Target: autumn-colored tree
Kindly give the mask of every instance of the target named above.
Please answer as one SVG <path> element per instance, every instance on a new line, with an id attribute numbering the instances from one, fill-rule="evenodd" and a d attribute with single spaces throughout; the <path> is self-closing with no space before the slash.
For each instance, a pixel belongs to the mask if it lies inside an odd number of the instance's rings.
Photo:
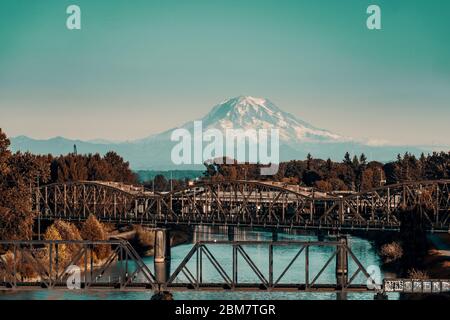
<path id="1" fill-rule="evenodd" d="M 315 186 L 317 189 L 318 190 L 322 192 L 328 192 L 333 191 L 333 187 L 331 183 L 328 181 L 320 180 L 315 182 Z"/>
<path id="2" fill-rule="evenodd" d="M 131 171 L 129 167 L 129 163 L 124 161 L 124 159 L 114 152 L 110 151 L 103 158 L 107 165 L 109 166 L 111 178 L 110 180 L 120 182 L 128 183 L 132 183 L 136 182 L 136 175 Z"/>
<path id="3" fill-rule="evenodd" d="M 45 157 L 36 156 L 29 153 L 17 153 L 13 155 L 9 150 L 9 141 L 4 133 L 0 130 L 0 239 L 31 239 L 32 235 L 32 227 L 34 220 L 34 215 L 31 209 L 31 200 L 30 187 L 36 185 L 39 181 L 45 183 L 49 176 L 49 169 L 46 163 Z"/>
<path id="4" fill-rule="evenodd" d="M 0 127 L 0 177 L 4 177 L 7 174 L 8 170 L 8 161 L 11 154 L 10 149 L 9 151 L 10 142 L 6 135 L 2 130 Z"/>
<path id="5" fill-rule="evenodd" d="M 52 225 L 48 227 L 44 235 L 44 240 L 82 240 L 80 233 L 78 229 L 74 224 L 64 221 L 60 220 L 56 220 Z M 58 260 L 64 264 L 69 262 L 75 257 L 78 252 L 80 248 L 80 244 L 59 244 L 58 247 Z M 56 259 L 56 250 L 57 249 L 53 248 L 53 259 L 57 260 Z M 73 263 L 80 263 L 80 261 L 76 261 Z M 61 267 L 65 267 L 62 264 Z"/>
<path id="6" fill-rule="evenodd" d="M 364 191 L 372 189 L 374 186 L 373 181 L 374 183 L 374 173 L 372 169 L 368 168 L 362 172 L 361 179 L 361 183 L 360 187 L 361 191 Z"/>
<path id="7" fill-rule="evenodd" d="M 56 220 L 53 224 L 52 226 L 56 228 L 61 236 L 62 240 L 82 240 L 82 238 L 80 234 L 80 232 L 76 226 L 72 223 L 61 220 Z"/>
<path id="8" fill-rule="evenodd" d="M 68 154 L 68 155 L 57 157 L 52 163 L 51 169 L 52 179 L 54 182 L 58 182 L 79 181 L 88 180 L 88 172 L 86 162 L 86 157 L 82 155 Z"/>
<path id="9" fill-rule="evenodd" d="M 93 241 L 98 240 L 107 240 L 107 233 L 103 224 L 99 222 L 97 218 L 93 215 L 90 215 L 83 225 L 81 229 L 81 237 L 85 240 L 89 240 Z M 94 247 L 94 251 L 96 258 L 101 260 L 107 257 L 111 249 L 109 245 L 97 245 Z"/>
<path id="10" fill-rule="evenodd" d="M 58 260 L 62 268 L 65 264 L 70 261 L 71 257 L 70 250 L 68 250 L 67 246 L 62 244 L 58 245 Z M 44 234 L 44 240 L 48 240 L 52 241 L 59 240 L 63 240 L 63 239 L 58 229 L 55 224 L 51 224 L 53 225 L 49 226 Z M 52 256 L 55 263 L 56 261 L 56 249 L 54 244 L 52 250 L 55 253 Z M 47 255 L 49 255 L 49 252 L 47 252 Z M 60 271 L 62 270 L 57 270 Z"/>
<path id="11" fill-rule="evenodd" d="M 0 188 L 0 239 L 5 240 L 15 240 L 32 239 L 32 227 L 34 220 L 34 216 L 30 209 L 29 202 L 24 194 L 29 195 L 23 189 L 15 188 Z"/>
<path id="12" fill-rule="evenodd" d="M 136 176 L 129 167 L 129 163 L 124 161 L 124 159 L 114 152 L 109 152 L 103 157 L 98 154 L 87 154 L 89 155 L 73 154 L 63 155 L 53 159 L 51 162 L 51 178 L 52 182 L 83 181 L 83 180 L 96 181 L 111 181 L 127 183 L 136 183 Z"/>
<path id="13" fill-rule="evenodd" d="M 43 236 L 45 240 L 51 240 L 49 241 L 59 240 L 63 240 L 61 235 L 58 230 L 54 224 L 53 224 L 47 228 Z"/>
<path id="14" fill-rule="evenodd" d="M 332 190 L 339 191 L 348 191 L 349 189 L 348 187 L 341 179 L 337 178 L 332 178 L 328 180 L 329 182 L 332 186 Z"/>
<path id="15" fill-rule="evenodd" d="M 93 155 L 89 154 L 87 157 L 87 166 L 88 180 L 93 181 L 112 181 L 111 170 L 110 166 L 104 160 L 98 153 Z"/>
<path id="16" fill-rule="evenodd" d="M 81 229 L 81 237 L 85 240 L 106 240 L 107 236 L 104 227 L 98 220 L 94 215 L 90 215 L 84 223 Z"/>

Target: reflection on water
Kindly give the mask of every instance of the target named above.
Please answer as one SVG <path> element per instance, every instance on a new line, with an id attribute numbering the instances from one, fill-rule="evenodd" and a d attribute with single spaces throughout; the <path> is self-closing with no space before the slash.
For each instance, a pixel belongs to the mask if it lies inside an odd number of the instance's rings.
<path id="1" fill-rule="evenodd" d="M 250 230 L 241 228 L 209 227 L 196 227 L 192 242 L 174 247 L 171 252 L 171 271 L 172 273 L 192 248 L 192 243 L 199 241 L 229 240 L 244 241 L 252 240 L 263 241 L 271 241 L 273 236 L 272 232 Z M 259 292 L 173 292 L 174 299 L 200 300 L 205 299 L 229 300 L 238 299 L 259 299 L 263 300 L 288 299 L 317 299 L 321 300 L 336 299 L 336 293 Z M 151 298 L 152 292 L 120 292 L 116 291 L 108 292 L 56 291 L 42 291 L 7 293 L 0 293 L 0 299 L 71 299 L 75 300 L 94 299 L 147 300 Z M 374 248 L 369 241 L 355 237 L 349 237 L 348 241 L 350 248 L 365 268 L 371 265 L 380 265 L 380 260 Z M 277 279 L 292 259 L 298 252 L 299 248 L 295 246 L 275 246 L 274 251 L 274 278 Z M 310 282 L 334 252 L 334 248 L 330 247 L 311 247 L 309 260 L 310 266 Z M 267 279 L 268 277 L 268 247 L 264 245 L 245 245 L 244 249 L 255 263 Z M 228 275 L 232 275 L 232 247 L 224 244 L 217 244 L 208 246 L 212 254 L 219 262 Z M 300 282 L 305 282 L 305 255 L 301 254 L 279 283 Z M 258 282 L 258 277 L 241 256 L 238 262 L 239 277 L 238 282 L 243 283 Z M 221 282 L 221 277 L 211 264 L 205 259 L 203 265 L 203 282 Z M 330 263 L 315 283 L 334 283 L 336 280 L 334 263 Z M 282 233 L 278 233 L 278 241 L 288 240 L 317 241 L 317 236 Z M 373 293 L 347 293 L 347 299 L 373 299 Z M 152 271 L 154 271 L 154 264 L 153 257 L 148 257 L 143 259 Z M 349 258 L 349 275 L 353 274 L 358 266 Z M 364 277 L 361 272 L 352 283 L 365 283 Z M 195 270 L 195 259 L 191 259 L 188 266 L 191 271 Z M 165 265 L 158 265 L 166 274 L 166 278 L 169 271 Z M 177 281 L 186 280 L 181 273 Z M 398 296 L 389 296 L 389 299 L 396 299 Z M 111 273 L 105 277 L 114 277 Z M 331 240 L 325 236 L 325 240 Z"/>

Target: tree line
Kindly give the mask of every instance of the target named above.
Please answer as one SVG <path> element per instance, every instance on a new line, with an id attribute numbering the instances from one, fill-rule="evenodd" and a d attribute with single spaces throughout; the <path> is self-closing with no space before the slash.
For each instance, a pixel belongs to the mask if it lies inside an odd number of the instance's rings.
<path id="1" fill-rule="evenodd" d="M 293 160 L 280 163 L 277 173 L 273 176 L 264 176 L 260 175 L 261 164 L 242 163 L 226 161 L 224 160 L 205 163 L 205 170 L 199 180 L 210 181 L 239 180 L 266 180 L 311 187 L 323 192 L 338 191 L 365 191 L 385 185 L 410 181 L 427 180 L 450 179 L 450 152 L 436 152 L 427 155 L 423 154 L 418 158 L 414 155 L 409 153 L 398 155 L 395 161 L 384 163 L 376 161 L 368 161 L 365 154 L 351 156 L 347 151 L 341 162 L 319 159 L 314 159 L 310 153 L 305 160 Z M 190 179 L 169 179 L 161 173 L 152 178 L 142 182 L 146 188 L 160 192 L 180 189 L 188 186 Z"/>
<path id="2" fill-rule="evenodd" d="M 392 184 L 409 181 L 446 179 L 450 179 L 450 152 L 436 152 L 427 155 L 423 154 L 418 158 L 414 155 L 409 153 L 398 155 L 395 161 L 384 163 L 376 161 L 368 161 L 364 154 L 351 156 L 347 151 L 342 161 L 338 162 L 330 160 L 314 159 L 310 153 L 305 160 L 294 160 L 280 163 L 278 171 L 274 176 L 260 176 L 261 164 L 254 164 L 222 163 L 205 163 L 206 169 L 204 173 L 205 179 L 216 181 L 241 179 L 254 180 L 268 180 L 300 185 L 307 187 L 313 187 L 320 191 L 365 191 L 388 184 Z"/>
<path id="3" fill-rule="evenodd" d="M 9 148 L 11 143 L 0 127 L 0 239 L 31 239 L 34 215 L 31 211 L 31 189 L 36 186 L 50 183 L 87 180 L 92 181 L 99 180 L 132 183 L 138 182 L 136 176 L 130 168 L 129 163 L 124 161 L 122 157 L 112 151 L 102 156 L 98 154 L 78 155 L 73 153 L 55 157 L 51 155 L 35 155 L 28 152 L 20 152 L 12 153 Z"/>

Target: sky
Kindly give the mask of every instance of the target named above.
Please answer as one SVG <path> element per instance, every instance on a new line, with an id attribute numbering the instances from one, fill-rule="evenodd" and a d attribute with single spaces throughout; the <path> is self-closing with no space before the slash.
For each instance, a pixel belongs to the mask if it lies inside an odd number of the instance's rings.
<path id="1" fill-rule="evenodd" d="M 0 0 L 0 126 L 10 136 L 25 135 L 39 139 L 57 136 L 82 139 L 130 140 L 145 137 L 202 117 L 215 105 L 228 98 L 244 95 L 268 98 L 282 109 L 315 126 L 358 139 L 370 138 L 373 143 L 424 145 L 450 145 L 450 18 L 450 1 L 444 0 L 308 0 L 69 0 Z M 66 25 L 66 7 L 76 3 L 81 9 L 81 30 L 67 30 Z M 381 7 L 382 30 L 369 30 L 366 26 L 367 8 L 372 3 Z"/>

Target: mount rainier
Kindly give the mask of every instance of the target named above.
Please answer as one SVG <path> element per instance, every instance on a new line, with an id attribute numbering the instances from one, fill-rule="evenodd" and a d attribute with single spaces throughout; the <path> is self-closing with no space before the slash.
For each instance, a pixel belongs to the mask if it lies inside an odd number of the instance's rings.
<path id="1" fill-rule="evenodd" d="M 280 161 L 304 159 L 309 152 L 316 158 L 330 158 L 334 160 L 341 160 L 347 151 L 354 154 L 365 153 L 370 160 L 387 161 L 394 159 L 397 153 L 411 152 L 417 154 L 423 151 L 430 151 L 419 147 L 403 146 L 373 146 L 314 126 L 281 109 L 267 99 L 248 96 L 238 96 L 224 101 L 213 107 L 211 111 L 202 118 L 197 120 L 202 122 L 203 130 L 215 128 L 223 132 L 228 129 L 278 129 L 280 140 Z M 170 141 L 171 134 L 176 128 L 138 140 L 127 142 L 90 141 L 72 140 L 59 137 L 46 140 L 37 140 L 22 136 L 11 138 L 11 146 L 13 151 L 28 151 L 40 154 L 46 154 L 50 153 L 56 155 L 72 152 L 75 144 L 79 153 L 98 153 L 103 154 L 111 150 L 115 151 L 128 161 L 133 169 L 149 169 L 158 170 L 181 169 L 202 169 L 202 167 L 189 165 L 176 166 L 170 161 L 172 147 L 179 142 Z M 179 127 L 192 132 L 194 121 L 190 121 Z"/>

